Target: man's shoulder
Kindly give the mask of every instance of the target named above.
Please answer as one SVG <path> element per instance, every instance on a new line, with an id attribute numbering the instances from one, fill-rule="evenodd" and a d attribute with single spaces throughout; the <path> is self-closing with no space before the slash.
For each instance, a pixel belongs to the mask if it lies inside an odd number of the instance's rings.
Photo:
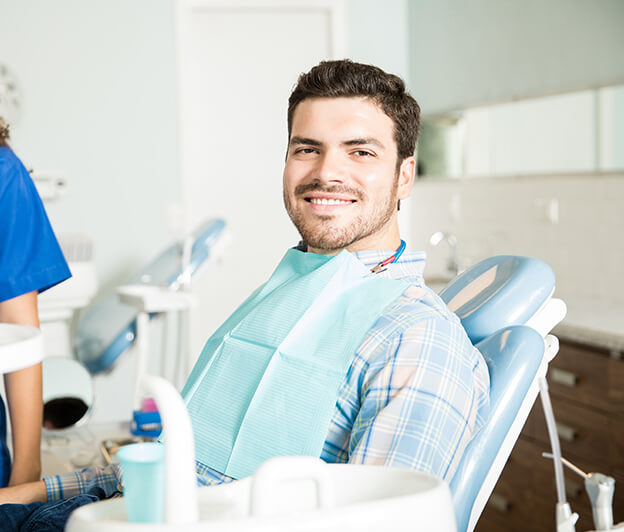
<path id="1" fill-rule="evenodd" d="M 418 350 L 432 343 L 440 344 L 451 343 L 458 346 L 463 351 L 471 352 L 473 348 L 457 316 L 451 312 L 439 296 L 430 289 L 423 285 L 410 285 L 403 294 L 387 307 L 380 316 L 373 327 L 369 330 L 358 351 L 361 356 L 369 363 L 396 356 L 399 348 L 405 348 L 409 344 L 417 344 Z"/>
<path id="2" fill-rule="evenodd" d="M 417 285 L 411 284 L 404 293 L 386 308 L 378 321 L 377 326 L 396 327 L 397 331 L 402 331 L 413 326 L 426 321 L 443 321 L 462 326 L 459 320 L 455 314 L 451 312 L 441 298 L 434 292 L 424 285 Z"/>

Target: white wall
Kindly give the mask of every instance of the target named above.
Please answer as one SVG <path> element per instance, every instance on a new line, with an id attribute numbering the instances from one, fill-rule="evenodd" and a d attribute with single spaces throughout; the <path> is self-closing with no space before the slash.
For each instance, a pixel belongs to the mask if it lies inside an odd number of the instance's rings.
<path id="1" fill-rule="evenodd" d="M 428 249 L 428 239 L 432 233 L 439 230 L 448 231 L 457 235 L 460 263 L 465 267 L 489 256 L 500 254 L 532 255 L 545 261 L 554 269 L 557 281 L 557 294 L 572 304 L 588 300 L 614 302 L 624 304 L 624 281 L 621 274 L 624 258 L 624 173 L 606 176 L 592 175 L 475 179 L 458 180 L 433 178 L 420 181 L 415 190 L 413 226 L 415 243 L 430 253 L 424 276 L 436 277 L 443 273 L 447 248 Z M 559 222 L 553 225 L 545 214 L 549 200 L 557 200 Z"/>
<path id="2" fill-rule="evenodd" d="M 105 288 L 120 282 L 161 248 L 171 238 L 167 217 L 168 206 L 179 199 L 173 34 L 171 0 L 0 0 L 0 60 L 15 73 L 23 90 L 23 112 L 20 122 L 12 127 L 13 147 L 26 164 L 38 173 L 50 173 L 67 179 L 67 196 L 46 206 L 57 233 L 84 232 L 94 240 L 97 271 Z"/>
<path id="3" fill-rule="evenodd" d="M 46 206 L 57 233 L 84 232 L 94 240 L 97 270 L 104 290 L 110 289 L 142 265 L 174 237 L 169 221 L 169 207 L 181 199 L 178 164 L 176 90 L 172 0 L 0 0 L 0 61 L 10 67 L 20 82 L 23 93 L 23 112 L 20 122 L 12 126 L 12 146 L 28 167 L 38 172 L 64 177 L 68 183 L 68 193 L 59 201 Z M 378 64 L 407 78 L 407 0 L 389 0 L 381 10 L 374 0 L 349 0 L 348 9 L 350 56 L 357 60 Z"/>
<path id="4" fill-rule="evenodd" d="M 478 179 L 424 179 L 415 184 L 412 225 L 415 243 L 430 253 L 425 276 L 436 277 L 444 273 L 447 248 L 429 249 L 428 238 L 435 231 L 447 231 L 457 235 L 460 261 L 463 268 L 495 253 L 536 256 L 551 264 L 557 277 L 558 293 L 574 306 L 583 300 L 624 303 L 624 282 L 620 272 L 624 257 L 624 176 L 621 171 L 608 174 L 596 172 L 597 167 L 613 170 L 621 159 L 623 136 L 615 121 L 602 120 L 605 154 L 596 149 L 593 93 L 585 92 L 558 99 L 559 104 L 540 109 L 540 103 L 500 105 L 496 113 L 476 110 L 486 118 L 476 125 L 480 132 L 467 140 L 475 159 L 470 161 L 472 174 L 513 175 L 517 177 Z M 427 114 L 624 82 L 624 65 L 620 52 L 624 47 L 624 1 L 559 0 L 518 2 L 511 0 L 435 1 L 416 0 L 410 3 L 410 78 L 412 88 Z M 606 119 L 621 114 L 622 101 L 617 91 L 600 103 Z M 558 223 L 549 222 L 548 209 L 552 217 L 558 213 Z M 489 136 L 493 142 L 487 145 L 479 140 Z M 504 149 L 503 140 L 514 150 Z M 574 174 L 565 172 L 573 166 Z"/>
<path id="5" fill-rule="evenodd" d="M 472 0 L 468 2 L 456 0 L 412 0 L 409 4 L 410 26 L 410 65 L 411 85 L 427 115 L 466 107 L 620 83 L 624 83 L 624 62 L 620 56 L 624 46 L 624 3 L 620 0 L 523 0 Z"/>

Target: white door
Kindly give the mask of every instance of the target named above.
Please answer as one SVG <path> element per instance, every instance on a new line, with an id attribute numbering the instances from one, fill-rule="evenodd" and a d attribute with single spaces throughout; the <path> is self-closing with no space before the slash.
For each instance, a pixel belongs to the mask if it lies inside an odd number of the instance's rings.
<path id="1" fill-rule="evenodd" d="M 193 287 L 202 302 L 193 320 L 191 354 L 197 356 L 206 339 L 231 312 L 260 284 L 265 281 L 287 248 L 297 243 L 298 237 L 282 205 L 281 181 L 287 138 L 286 116 L 288 96 L 299 75 L 321 60 L 346 56 L 345 6 L 341 0 L 273 1 L 202 1 L 180 0 L 177 4 L 177 35 L 179 70 L 181 172 L 184 206 L 193 226 L 208 217 L 222 217 L 227 221 L 233 240 L 220 263 L 210 265 Z"/>

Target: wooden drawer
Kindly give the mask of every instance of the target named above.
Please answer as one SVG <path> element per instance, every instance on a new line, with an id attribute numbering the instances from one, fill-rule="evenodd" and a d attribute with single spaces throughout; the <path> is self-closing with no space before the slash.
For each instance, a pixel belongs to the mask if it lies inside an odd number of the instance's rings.
<path id="1" fill-rule="evenodd" d="M 562 454 L 573 461 L 580 458 L 584 461 L 593 465 L 593 470 L 607 470 L 614 465 L 612 456 L 614 444 L 611 433 L 612 417 L 606 413 L 574 404 L 567 400 L 555 396 L 551 397 L 557 424 Z M 542 449 L 549 452 L 551 448 L 541 402 L 538 400 L 535 404 L 524 428 L 523 434 L 533 439 L 544 447 Z"/>
<path id="2" fill-rule="evenodd" d="M 594 351 L 587 347 L 561 342 L 559 353 L 551 363 L 548 374 L 548 381 L 551 395 L 562 397 L 610 412 L 624 412 L 624 361 L 609 357 L 608 352 Z"/>
<path id="3" fill-rule="evenodd" d="M 609 385 L 608 392 L 609 400 L 614 411 L 624 413 L 624 359 L 609 358 L 608 369 Z"/>
<path id="4" fill-rule="evenodd" d="M 544 472 L 548 466 L 552 466 L 548 460 L 541 458 L 541 449 L 536 445 L 521 438 L 517 442 L 509 459 L 476 527 L 476 532 L 513 531 L 542 530 L 539 524 L 551 519 L 554 524 L 554 505 L 549 509 L 542 501 L 548 488 L 549 478 Z M 540 497 L 535 496 L 536 491 L 540 493 Z"/>
<path id="5" fill-rule="evenodd" d="M 611 448 L 611 464 L 614 469 L 614 474 L 618 474 L 624 478 L 624 416 L 613 416 L 610 418 Z M 622 492 L 624 492 L 624 484 L 621 487 Z"/>
<path id="6" fill-rule="evenodd" d="M 527 515 L 530 504 L 530 494 L 532 483 L 530 464 L 535 458 L 525 451 L 526 447 L 519 439 L 511 455 L 475 528 L 476 532 L 515 531 L 527 531 Z"/>

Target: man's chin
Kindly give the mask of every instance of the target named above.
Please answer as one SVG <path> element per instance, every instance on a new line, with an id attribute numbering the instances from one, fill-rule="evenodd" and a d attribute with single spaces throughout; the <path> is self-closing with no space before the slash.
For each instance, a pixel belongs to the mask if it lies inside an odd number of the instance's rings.
<path id="1" fill-rule="evenodd" d="M 308 249 L 312 249 L 321 253 L 334 253 L 338 252 L 352 244 L 354 240 L 347 237 L 338 238 L 334 235 L 326 235 L 318 236 L 318 234 L 314 235 L 310 234 L 308 239 L 305 235 L 302 235 L 302 239 L 306 242 Z"/>

